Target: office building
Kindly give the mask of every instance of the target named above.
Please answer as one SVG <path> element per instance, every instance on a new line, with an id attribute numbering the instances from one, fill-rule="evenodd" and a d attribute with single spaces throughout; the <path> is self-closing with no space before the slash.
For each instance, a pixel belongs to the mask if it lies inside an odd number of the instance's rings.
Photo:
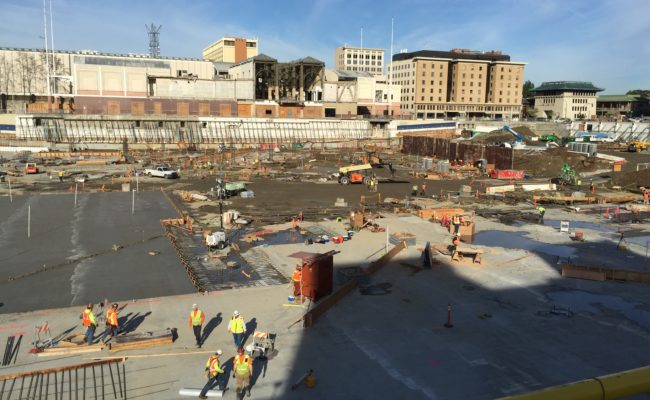
<path id="1" fill-rule="evenodd" d="M 234 63 L 238 63 L 247 59 L 258 55 L 258 39 L 249 39 L 229 37 L 224 37 L 206 47 L 203 51 L 203 59 L 208 61 Z"/>
<path id="2" fill-rule="evenodd" d="M 342 71 L 367 72 L 375 76 L 384 74 L 384 49 L 364 48 L 360 48 L 343 46 L 335 48 L 335 69 Z"/>
<path id="3" fill-rule="evenodd" d="M 535 99 L 535 107 L 538 117 L 545 117 L 549 119 L 563 118 L 570 119 L 594 119 L 596 115 L 597 92 L 605 90 L 594 86 L 591 82 L 569 81 L 558 81 L 554 82 L 543 82 L 540 86 L 535 88 L 531 91 L 534 95 Z"/>
<path id="4" fill-rule="evenodd" d="M 508 55 L 503 54 L 499 51 L 481 52 L 464 49 L 454 49 L 450 51 L 433 51 L 425 50 L 395 54 L 392 58 L 393 69 L 389 66 L 388 75 L 391 82 L 401 86 L 400 100 L 403 114 L 409 114 L 420 119 L 447 118 L 459 117 L 464 118 L 487 118 L 506 119 L 519 117 L 521 113 L 522 88 L 524 79 L 524 62 L 513 62 Z"/>

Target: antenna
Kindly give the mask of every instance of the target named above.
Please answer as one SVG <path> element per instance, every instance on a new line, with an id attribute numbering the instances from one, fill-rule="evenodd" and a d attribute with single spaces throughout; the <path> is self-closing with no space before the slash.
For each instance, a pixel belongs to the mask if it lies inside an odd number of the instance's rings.
<path id="1" fill-rule="evenodd" d="M 149 40 L 149 55 L 154 58 L 160 56 L 160 49 L 159 40 L 160 32 L 162 25 L 157 26 L 152 23 L 151 25 L 144 25 L 147 29 Z"/>

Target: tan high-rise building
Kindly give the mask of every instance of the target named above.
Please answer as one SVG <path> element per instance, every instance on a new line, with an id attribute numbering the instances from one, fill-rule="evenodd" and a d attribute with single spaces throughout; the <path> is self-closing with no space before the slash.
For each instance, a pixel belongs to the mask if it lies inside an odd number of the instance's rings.
<path id="1" fill-rule="evenodd" d="M 237 63 L 247 59 L 258 55 L 258 39 L 248 39 L 229 37 L 224 37 L 210 45 L 203 50 L 203 59 L 207 61 Z"/>
<path id="2" fill-rule="evenodd" d="M 400 100 L 403 114 L 410 114 L 421 119 L 438 118 L 461 117 L 515 118 L 520 116 L 525 62 L 510 62 L 510 57 L 497 51 L 487 52 L 480 52 L 463 49 L 454 49 L 450 51 L 423 51 L 395 54 L 392 61 L 394 68 L 391 75 L 391 66 L 388 67 L 389 80 L 401 86 Z"/>
<path id="3" fill-rule="evenodd" d="M 375 76 L 384 74 L 384 49 L 363 48 L 359 48 L 343 46 L 335 48 L 335 70 L 348 71 L 367 72 Z"/>

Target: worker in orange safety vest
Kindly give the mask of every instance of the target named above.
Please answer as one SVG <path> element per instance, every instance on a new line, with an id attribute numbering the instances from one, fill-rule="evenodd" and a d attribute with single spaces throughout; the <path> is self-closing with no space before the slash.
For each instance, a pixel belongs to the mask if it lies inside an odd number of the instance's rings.
<path id="1" fill-rule="evenodd" d="M 293 295 L 296 297 L 301 295 L 302 277 L 302 269 L 301 265 L 297 265 L 296 268 L 293 273 L 293 282 L 294 286 Z"/>
<path id="2" fill-rule="evenodd" d="M 207 399 L 207 392 L 215 386 L 216 383 L 219 386 L 219 376 L 225 372 L 220 366 L 219 356 L 222 355 L 222 351 L 219 349 L 213 354 L 215 355 L 210 356 L 205 366 L 206 376 L 208 380 L 206 384 L 199 394 L 199 399 Z"/>
<path id="3" fill-rule="evenodd" d="M 643 192 L 643 201 L 644 205 L 646 205 L 650 204 L 650 190 L 646 189 Z"/>
<path id="4" fill-rule="evenodd" d="M 198 308 L 197 304 L 193 304 L 191 312 L 189 318 L 189 324 L 192 329 L 195 336 L 196 342 L 196 346 L 200 349 L 202 344 L 202 340 L 201 334 L 202 326 L 205 321 L 205 316 L 203 312 Z"/>
<path id="5" fill-rule="evenodd" d="M 94 333 L 96 329 L 97 324 L 95 316 L 93 312 L 93 304 L 88 304 L 86 308 L 83 310 L 82 317 L 82 326 L 86 327 L 86 331 L 84 339 L 84 342 L 88 344 L 92 344 L 94 340 Z"/>
<path id="6" fill-rule="evenodd" d="M 243 348 L 239 347 L 238 354 L 234 359 L 233 374 L 233 378 L 236 378 L 236 391 L 238 395 L 243 395 L 246 391 L 249 398 L 251 396 L 250 387 L 250 378 L 253 372 L 252 359 L 251 357 L 245 354 Z"/>
<path id="7" fill-rule="evenodd" d="M 119 328 L 118 327 L 118 304 L 114 303 L 108 310 L 106 314 L 106 322 L 108 333 L 110 337 L 114 337 L 118 335 Z"/>

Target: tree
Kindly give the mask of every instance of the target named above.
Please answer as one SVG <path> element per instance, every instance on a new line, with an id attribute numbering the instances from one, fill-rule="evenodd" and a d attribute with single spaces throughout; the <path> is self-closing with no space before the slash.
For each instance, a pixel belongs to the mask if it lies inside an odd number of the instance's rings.
<path id="1" fill-rule="evenodd" d="M 553 119 L 554 113 L 552 110 L 545 110 L 545 112 L 547 116 L 548 119 Z"/>
<path id="2" fill-rule="evenodd" d="M 532 96 L 531 90 L 535 88 L 535 85 L 529 80 L 527 80 L 523 85 L 523 94 L 522 94 L 524 98 L 527 98 Z"/>
<path id="3" fill-rule="evenodd" d="M 636 89 L 634 90 L 630 90 L 625 94 L 628 95 L 637 95 L 646 96 L 650 95 L 650 90 Z"/>
<path id="4" fill-rule="evenodd" d="M 537 115 L 539 111 L 538 109 L 534 108 L 528 108 L 526 111 L 527 116 L 530 118 L 535 118 Z"/>

